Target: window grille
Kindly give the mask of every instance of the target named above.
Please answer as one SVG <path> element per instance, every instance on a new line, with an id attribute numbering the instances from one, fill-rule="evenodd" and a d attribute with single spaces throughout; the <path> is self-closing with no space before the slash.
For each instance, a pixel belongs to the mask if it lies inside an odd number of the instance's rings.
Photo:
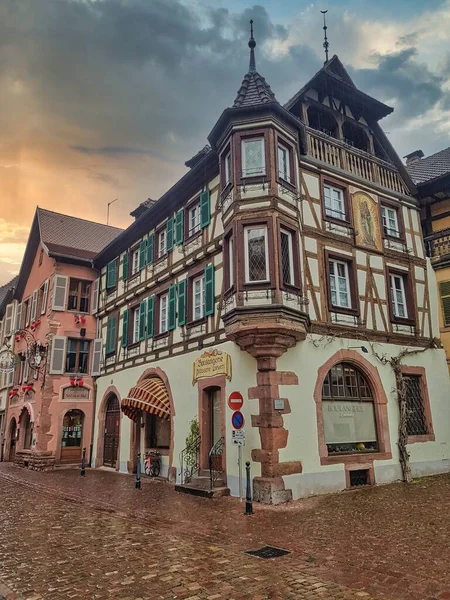
<path id="1" fill-rule="evenodd" d="M 421 390 L 421 376 L 411 375 L 404 375 L 403 378 L 406 398 L 407 416 L 407 424 L 406 422 L 407 434 L 410 436 L 423 435 L 428 433 L 425 415 L 424 406 Z"/>

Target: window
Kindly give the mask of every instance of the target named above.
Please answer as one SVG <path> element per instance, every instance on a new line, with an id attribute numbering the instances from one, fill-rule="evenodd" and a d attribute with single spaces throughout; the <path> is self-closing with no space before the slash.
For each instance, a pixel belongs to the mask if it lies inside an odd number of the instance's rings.
<path id="1" fill-rule="evenodd" d="M 371 388 L 365 376 L 359 369 L 348 363 L 339 363 L 331 368 L 324 380 L 322 391 L 322 412 L 324 424 L 324 435 L 329 455 L 337 454 L 371 452 L 378 450 L 375 414 Z"/>
<path id="2" fill-rule="evenodd" d="M 48 287 L 49 283 L 47 279 L 39 289 L 38 294 L 38 311 L 37 313 L 39 317 L 39 315 L 43 315 L 46 313 L 47 307 Z"/>
<path id="3" fill-rule="evenodd" d="M 159 417 L 154 414 L 145 413 L 146 415 L 146 444 L 147 448 L 164 448 L 168 449 L 170 446 L 171 428 L 171 424 L 170 420 Z"/>
<path id="4" fill-rule="evenodd" d="M 403 275 L 395 274 L 390 274 L 390 284 L 391 300 L 392 312 L 394 317 L 404 319 L 408 318 L 408 314 L 407 310 L 405 290 L 405 278 Z"/>
<path id="5" fill-rule="evenodd" d="M 70 278 L 70 282 L 69 291 L 68 310 L 73 310 L 86 313 L 89 313 L 90 282 Z"/>
<path id="6" fill-rule="evenodd" d="M 264 137 L 258 138 L 242 139 L 242 177 L 248 177 L 265 175 L 265 158 Z"/>
<path id="7" fill-rule="evenodd" d="M 345 208 L 344 193 L 342 189 L 328 185 L 324 185 L 325 213 L 326 216 L 331 218 L 336 219 L 343 221 L 347 221 L 347 216 Z"/>
<path id="8" fill-rule="evenodd" d="M 403 375 L 404 386 L 407 410 L 406 413 L 406 427 L 408 436 L 424 435 L 429 434 L 425 412 L 424 402 L 422 394 L 422 379 L 420 375 Z"/>
<path id="9" fill-rule="evenodd" d="M 69 447 L 81 448 L 82 440 L 82 433 L 84 417 L 84 412 L 77 410 L 71 410 L 65 414 L 63 421 L 62 436 L 61 444 L 62 448 Z"/>
<path id="10" fill-rule="evenodd" d="M 140 338 L 140 306 L 137 306 L 134 310 L 133 308 L 132 317 L 133 328 L 132 331 L 132 343 L 136 343 L 139 342 Z"/>
<path id="11" fill-rule="evenodd" d="M 168 330 L 168 294 L 163 294 L 165 295 L 160 296 L 159 303 L 160 301 L 160 318 L 159 323 L 160 327 L 159 329 L 159 333 L 166 333 Z"/>
<path id="12" fill-rule="evenodd" d="M 329 259 L 329 279 L 331 300 L 331 304 L 333 307 L 346 308 L 351 308 L 351 298 L 349 272 L 348 263 L 334 259 Z"/>
<path id="13" fill-rule="evenodd" d="M 24 303 L 25 324 L 25 327 L 28 327 L 30 325 L 31 315 L 31 300 L 29 297 Z"/>
<path id="14" fill-rule="evenodd" d="M 39 256 L 39 261 L 38 266 L 41 266 L 43 261 L 43 258 L 44 250 L 41 248 Z"/>
<path id="15" fill-rule="evenodd" d="M 443 321 L 443 327 L 450 327 L 450 280 L 445 282 L 440 282 L 439 285 L 440 294 L 442 311 Z"/>
<path id="16" fill-rule="evenodd" d="M 227 240 L 228 242 L 227 246 L 228 252 L 228 284 L 227 289 L 231 288 L 234 284 L 234 254 L 233 239 L 230 235 Z"/>
<path id="17" fill-rule="evenodd" d="M 285 229 L 281 229 L 280 233 L 281 243 L 282 280 L 285 285 L 294 285 L 295 283 L 294 273 L 293 244 L 293 234 Z"/>
<path id="18" fill-rule="evenodd" d="M 202 275 L 193 279 L 192 284 L 192 304 L 193 308 L 192 315 L 193 320 L 201 319 L 204 317 L 205 295 L 205 279 L 203 273 Z"/>
<path id="19" fill-rule="evenodd" d="M 190 237 L 199 232 L 201 228 L 200 219 L 200 205 L 198 202 L 188 209 L 188 236 Z"/>
<path id="20" fill-rule="evenodd" d="M 166 253 L 166 230 L 164 227 L 157 235 L 158 242 L 157 246 L 158 258 L 162 258 Z"/>
<path id="21" fill-rule="evenodd" d="M 231 161 L 231 152 L 228 152 L 225 157 L 224 160 L 224 186 L 227 186 L 231 181 L 232 164 Z"/>
<path id="22" fill-rule="evenodd" d="M 131 277 L 139 272 L 139 264 L 140 250 L 141 249 L 137 248 L 133 250 L 132 250 L 130 254 L 131 264 Z"/>
<path id="23" fill-rule="evenodd" d="M 383 230 L 385 236 L 400 238 L 400 230 L 399 225 L 398 212 L 396 208 L 389 206 L 382 205 L 381 210 Z"/>
<path id="24" fill-rule="evenodd" d="M 68 339 L 66 358 L 66 367 L 65 372 L 70 373 L 88 373 L 89 351 L 89 341 L 85 340 Z"/>
<path id="25" fill-rule="evenodd" d="M 245 279 L 246 283 L 265 282 L 269 280 L 268 273 L 268 234 L 266 225 L 258 227 L 247 227 L 244 229 L 245 239 Z"/>
<path id="26" fill-rule="evenodd" d="M 278 177 L 288 182 L 291 182 L 290 169 L 290 154 L 288 148 L 281 144 L 278 144 L 278 150 L 277 148 L 278 158 Z"/>

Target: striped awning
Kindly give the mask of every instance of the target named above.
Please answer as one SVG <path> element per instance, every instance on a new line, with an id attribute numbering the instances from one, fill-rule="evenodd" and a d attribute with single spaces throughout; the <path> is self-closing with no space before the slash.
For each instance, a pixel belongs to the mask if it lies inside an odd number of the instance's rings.
<path id="1" fill-rule="evenodd" d="M 145 411 L 149 413 L 165 419 L 170 419 L 170 406 L 169 397 L 164 382 L 158 377 L 152 377 L 144 380 L 130 390 L 127 397 L 122 399 L 121 406 L 122 411 L 132 420 L 137 421 L 139 411 Z"/>

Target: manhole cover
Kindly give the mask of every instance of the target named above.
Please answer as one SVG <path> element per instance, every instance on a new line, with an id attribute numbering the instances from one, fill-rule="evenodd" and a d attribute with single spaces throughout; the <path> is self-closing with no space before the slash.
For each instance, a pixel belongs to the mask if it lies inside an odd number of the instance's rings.
<path id="1" fill-rule="evenodd" d="M 257 550 L 247 551 L 246 553 L 250 555 L 258 557 L 264 559 L 275 558 L 283 556 L 290 553 L 289 551 L 274 547 L 266 546 Z"/>

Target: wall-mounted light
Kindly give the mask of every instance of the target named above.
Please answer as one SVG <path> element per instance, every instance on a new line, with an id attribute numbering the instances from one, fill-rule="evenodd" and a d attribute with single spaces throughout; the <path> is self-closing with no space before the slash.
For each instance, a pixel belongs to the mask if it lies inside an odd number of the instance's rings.
<path id="1" fill-rule="evenodd" d="M 353 347 L 348 347 L 348 349 L 360 349 L 363 353 L 367 353 L 369 352 L 367 348 L 364 346 L 355 346 Z"/>

